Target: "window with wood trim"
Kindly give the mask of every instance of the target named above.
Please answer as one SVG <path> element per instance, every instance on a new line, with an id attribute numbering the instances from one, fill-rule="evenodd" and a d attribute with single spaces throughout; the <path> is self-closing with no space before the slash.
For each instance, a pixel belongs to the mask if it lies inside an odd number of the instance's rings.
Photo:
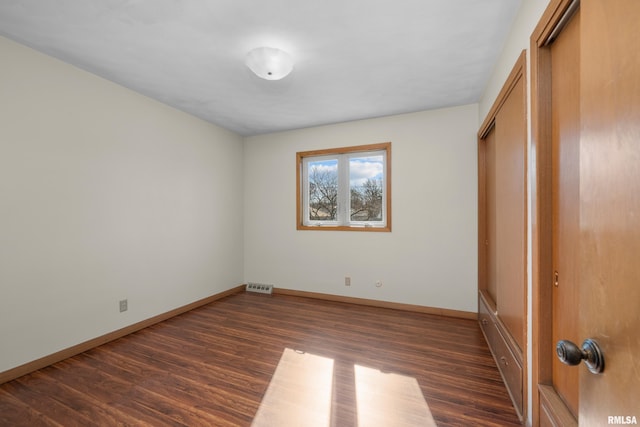
<path id="1" fill-rule="evenodd" d="M 377 144 L 310 151 L 296 153 L 297 171 L 297 228 L 307 230 L 391 231 L 391 142 Z"/>

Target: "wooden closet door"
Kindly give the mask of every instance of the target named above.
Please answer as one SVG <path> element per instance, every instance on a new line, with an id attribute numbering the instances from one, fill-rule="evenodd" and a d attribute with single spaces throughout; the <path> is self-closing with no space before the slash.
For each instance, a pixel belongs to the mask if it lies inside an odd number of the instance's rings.
<path id="1" fill-rule="evenodd" d="M 496 150 L 495 127 L 487 134 L 484 140 L 484 149 L 483 153 L 484 157 L 485 189 L 484 193 L 486 200 L 485 207 L 486 223 L 486 237 L 485 241 L 486 255 L 486 291 L 495 303 L 498 298 L 498 252 L 496 243 L 498 239 L 497 230 L 498 219 L 496 177 L 497 172 L 496 161 Z"/>
<path id="2" fill-rule="evenodd" d="M 526 328 L 527 298 L 526 289 L 527 205 L 526 178 L 527 170 L 526 69 L 526 52 L 523 51 L 518 59 L 478 133 L 479 208 L 478 247 L 479 322 L 521 420 L 526 419 L 527 407 L 527 386 L 526 363 L 527 343 Z"/>
<path id="3" fill-rule="evenodd" d="M 498 315 L 521 350 L 525 348 L 525 326 L 524 322 L 526 310 L 525 301 L 526 245 L 526 215 L 525 164 L 526 136 L 525 101 L 526 91 L 524 78 L 519 78 L 497 114 L 495 127 L 496 153 L 495 165 L 497 229 L 497 301 Z"/>

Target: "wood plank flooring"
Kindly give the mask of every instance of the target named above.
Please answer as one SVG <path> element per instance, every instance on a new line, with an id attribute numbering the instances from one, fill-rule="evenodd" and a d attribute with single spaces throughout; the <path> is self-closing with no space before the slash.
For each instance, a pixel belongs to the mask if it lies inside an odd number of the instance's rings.
<path id="1" fill-rule="evenodd" d="M 283 295 L 262 295 L 243 292 L 230 296 L 7 383 L 0 385 L 0 426 L 251 426 L 255 427 L 322 426 L 520 426 L 517 417 L 477 323 L 472 321 Z"/>

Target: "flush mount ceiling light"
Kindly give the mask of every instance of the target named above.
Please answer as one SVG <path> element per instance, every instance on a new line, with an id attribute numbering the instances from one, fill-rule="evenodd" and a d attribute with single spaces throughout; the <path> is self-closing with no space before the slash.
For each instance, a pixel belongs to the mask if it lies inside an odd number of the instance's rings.
<path id="1" fill-rule="evenodd" d="M 258 77 L 268 80 L 278 80 L 283 78 L 289 74 L 293 68 L 293 61 L 291 57 L 288 53 L 276 48 L 266 47 L 259 47 L 250 51 L 247 55 L 245 63 Z"/>

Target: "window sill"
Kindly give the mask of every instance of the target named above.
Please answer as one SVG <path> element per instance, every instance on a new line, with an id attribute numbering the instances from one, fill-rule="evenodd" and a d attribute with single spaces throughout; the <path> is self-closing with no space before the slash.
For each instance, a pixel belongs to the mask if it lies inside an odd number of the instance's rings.
<path id="1" fill-rule="evenodd" d="M 365 226 L 336 226 L 314 225 L 307 225 L 297 224 L 297 230 L 304 230 L 327 231 L 344 231 L 367 232 L 391 232 L 391 227 L 388 225 L 383 227 Z"/>

